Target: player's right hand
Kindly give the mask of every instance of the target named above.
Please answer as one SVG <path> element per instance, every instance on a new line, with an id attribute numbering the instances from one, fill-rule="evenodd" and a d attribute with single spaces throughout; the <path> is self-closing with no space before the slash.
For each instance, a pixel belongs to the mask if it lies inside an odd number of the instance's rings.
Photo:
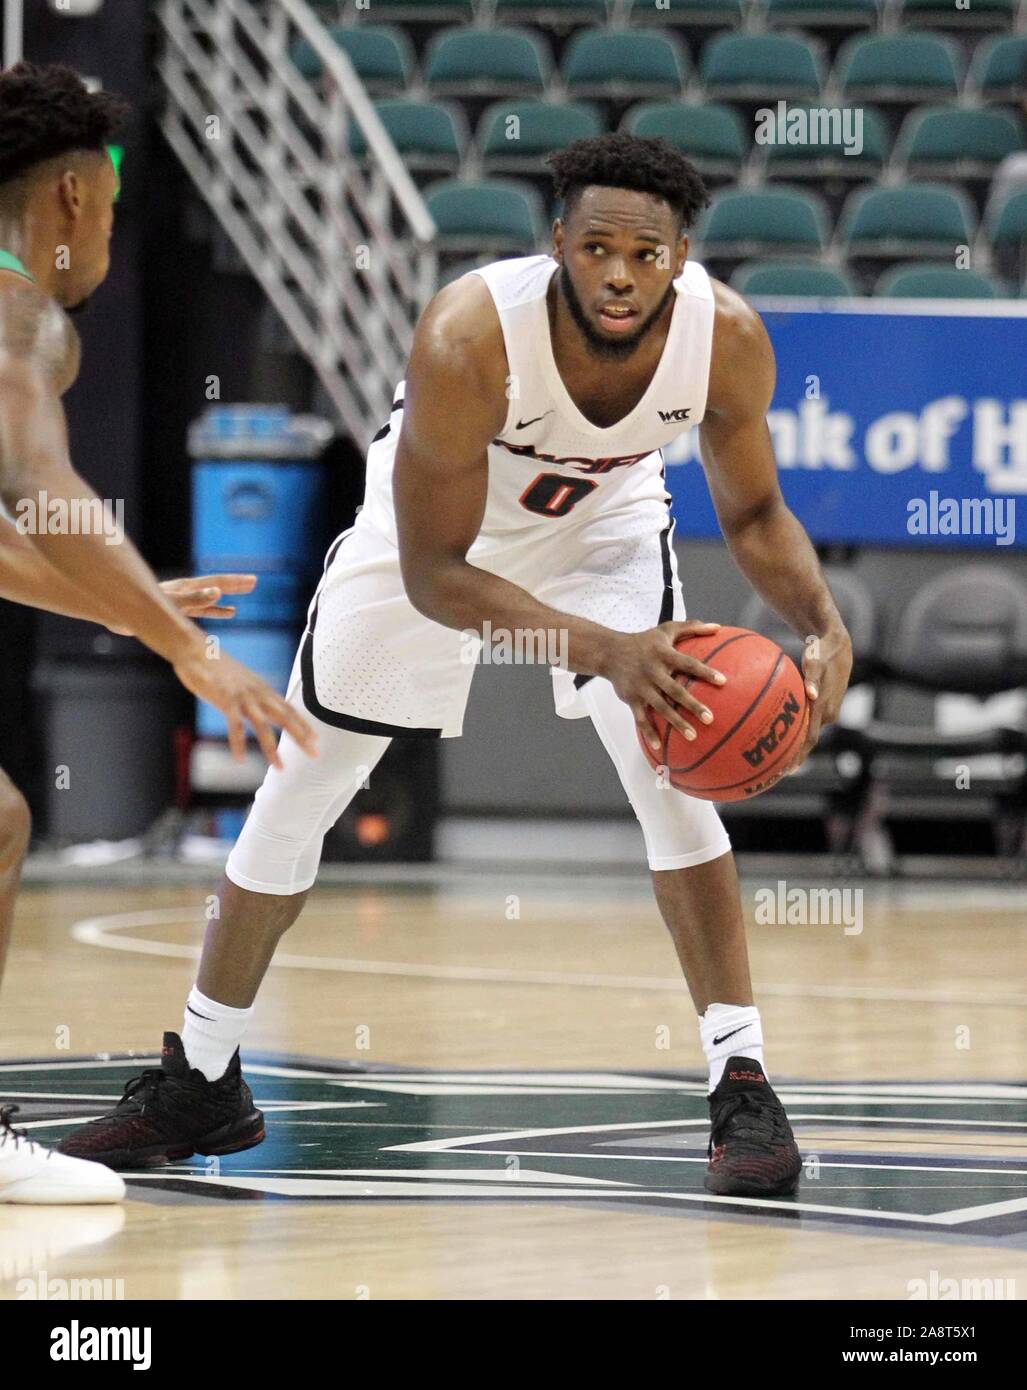
<path id="1" fill-rule="evenodd" d="M 277 769 L 281 767 L 273 726 L 277 726 L 290 735 L 309 756 L 317 754 L 316 734 L 304 718 L 261 678 L 230 656 L 219 651 L 216 656 L 209 652 L 205 642 L 191 645 L 188 652 L 172 664 L 176 676 L 191 693 L 215 706 L 225 715 L 228 726 L 228 739 L 233 758 L 240 762 L 245 756 L 246 736 L 245 723 L 249 723 L 268 762 Z"/>
<path id="2" fill-rule="evenodd" d="M 717 631 L 720 624 L 689 620 L 666 622 L 655 628 L 635 634 L 613 633 L 601 674 L 611 681 L 618 696 L 629 705 L 642 735 L 655 753 L 660 752 L 660 737 L 649 716 L 650 709 L 661 715 L 686 738 L 695 739 L 695 727 L 682 716 L 683 709 L 705 724 L 712 722 L 713 715 L 702 700 L 681 684 L 681 679 L 690 677 L 719 685 L 725 682 L 725 676 L 692 656 L 678 651 L 674 644 L 683 637 L 708 635 Z"/>

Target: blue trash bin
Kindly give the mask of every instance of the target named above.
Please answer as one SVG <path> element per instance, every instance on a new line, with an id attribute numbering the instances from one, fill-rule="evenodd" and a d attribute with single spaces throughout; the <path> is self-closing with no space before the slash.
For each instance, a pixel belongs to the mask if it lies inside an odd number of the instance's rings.
<path id="1" fill-rule="evenodd" d="M 214 406 L 190 428 L 189 447 L 194 460 L 192 476 L 192 552 L 195 573 L 234 571 L 258 574 L 258 584 L 252 594 L 225 600 L 238 608 L 237 623 L 300 625 L 323 559 L 318 545 L 310 540 L 320 534 L 323 480 L 318 458 L 334 432 L 329 422 L 310 416 L 293 416 L 283 406 Z"/>

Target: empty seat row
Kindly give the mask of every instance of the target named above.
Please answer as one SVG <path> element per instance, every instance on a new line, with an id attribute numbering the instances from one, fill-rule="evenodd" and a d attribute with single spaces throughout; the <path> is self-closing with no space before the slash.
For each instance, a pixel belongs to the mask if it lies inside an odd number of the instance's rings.
<path id="1" fill-rule="evenodd" d="M 1018 114 L 1004 109 L 981 110 L 941 107 L 919 107 L 907 115 L 892 152 L 886 120 L 873 107 L 835 108 L 837 115 L 821 128 L 811 116 L 803 142 L 789 143 L 787 130 L 773 132 L 776 143 L 756 145 L 769 166 L 766 172 L 794 178 L 820 177 L 824 159 L 832 160 L 832 173 L 861 180 L 879 173 L 891 153 L 906 173 L 957 178 L 988 177 L 1001 159 L 1024 148 L 1024 125 Z M 489 105 L 477 125 L 477 148 L 485 171 L 541 172 L 540 158 L 574 140 L 600 134 L 607 128 L 600 108 L 591 103 L 506 100 Z M 648 102 L 629 109 L 621 125 L 634 135 L 663 137 L 692 158 L 703 173 L 735 177 L 753 145 L 748 127 L 734 107 L 718 103 Z M 469 134 L 463 109 L 450 104 L 397 98 L 377 101 L 376 109 L 395 146 L 413 168 L 458 168 L 468 152 Z M 362 132 L 354 125 L 350 138 L 350 152 L 362 157 L 367 151 Z M 791 118 L 816 109 L 798 104 L 790 108 Z"/>
<path id="2" fill-rule="evenodd" d="M 936 184 L 926 183 L 894 188 L 869 187 L 856 189 L 845 200 L 836 230 L 837 243 L 849 258 L 898 259 L 905 256 L 940 256 L 954 260 L 958 248 L 974 244 L 978 230 L 976 214 L 965 192 Z M 778 250 L 823 251 L 831 239 L 828 208 L 821 196 L 793 189 L 775 188 L 758 190 L 727 189 L 715 195 L 695 234 L 708 258 L 736 258 Z M 1011 194 L 988 212 L 985 222 L 986 238 L 991 247 L 1016 246 L 1027 240 L 1027 190 Z"/>
<path id="3" fill-rule="evenodd" d="M 829 265 L 810 260 L 795 259 L 758 263 L 747 262 L 737 268 L 729 280 L 732 286 L 748 296 L 782 296 L 792 298 L 830 298 L 859 296 L 860 290 L 853 276 L 845 267 Z M 891 267 L 879 277 L 873 287 L 873 295 L 884 298 L 993 299 L 1016 297 L 1015 289 L 993 274 L 971 269 L 959 270 L 951 264 L 902 263 Z"/>
<path id="4" fill-rule="evenodd" d="M 868 853 L 879 868 L 889 866 L 894 850 L 887 827 L 906 817 L 959 821 L 960 839 L 974 820 L 989 825 L 992 848 L 1019 872 L 1027 845 L 1027 735 L 1020 696 L 1027 686 L 1027 587 L 1007 566 L 958 563 L 927 580 L 885 626 L 881 608 L 856 568 L 828 566 L 825 574 L 853 641 L 852 680 L 836 724 L 823 732 L 814 752 L 793 777 L 783 778 L 777 800 L 738 804 L 737 816 L 815 817 L 823 822 L 833 851 Z M 798 661 L 803 641 L 755 594 L 744 605 L 737 622 L 770 637 Z M 956 763 L 973 769 L 973 792 L 952 773 Z M 950 723 L 954 697 L 970 715 L 961 728 Z M 974 634 L 975 660 L 965 661 L 966 632 Z M 1017 695 L 993 704 L 996 695 Z"/>
<path id="5" fill-rule="evenodd" d="M 375 7 L 403 22 L 439 23 L 456 20 L 464 23 L 512 20 L 566 25 L 579 24 L 601 25 L 609 20 L 626 19 L 629 23 L 738 27 L 747 22 L 769 26 L 810 24 L 825 29 L 857 30 L 878 27 L 887 7 L 879 0 L 375 0 Z M 904 27 L 926 26 L 962 30 L 1007 28 L 1013 25 L 1023 0 L 979 0 L 962 8 L 942 0 L 902 0 L 897 13 Z M 361 15 L 356 6 L 343 0 L 311 0 L 325 22 L 341 19 L 347 11 Z"/>
<path id="6" fill-rule="evenodd" d="M 550 45 L 541 33 L 513 28 L 489 29 L 447 29 L 435 36 L 425 55 L 422 77 L 426 90 L 437 95 L 542 94 L 553 79 L 554 65 Z M 829 84 L 841 97 L 907 105 L 956 97 L 961 89 L 961 52 L 952 41 L 929 33 L 855 38 L 842 45 Z M 559 71 L 563 85 L 575 95 L 632 96 L 680 94 L 693 73 L 687 49 L 677 38 L 662 31 L 590 31 L 578 32 L 567 45 Z M 795 34 L 748 35 L 721 32 L 702 45 L 697 72 L 705 93 L 743 100 L 774 101 L 819 97 L 826 78 L 818 47 Z M 371 90 L 398 92 L 411 86 L 415 68 L 412 45 L 404 31 L 376 24 L 332 28 L 331 34 Z M 966 82 L 986 99 L 1015 100 L 1023 93 L 1027 68 L 1027 35 L 985 40 L 979 47 Z M 312 81 L 321 75 L 321 61 L 305 40 L 294 48 L 294 64 Z"/>
<path id="7" fill-rule="evenodd" d="M 850 259 L 894 261 L 913 256 L 939 257 L 954 265 L 960 248 L 974 245 L 978 228 L 974 211 L 966 194 L 940 185 L 925 184 L 899 188 L 864 188 L 853 191 L 845 201 L 835 234 L 840 252 Z M 826 251 L 833 238 L 826 202 L 818 195 L 788 188 L 755 190 L 728 189 L 716 194 L 694 233 L 695 253 L 712 261 L 735 260 L 775 253 L 819 254 Z M 546 209 L 536 188 L 500 179 L 473 183 L 447 179 L 426 189 L 426 202 L 438 228 L 442 247 L 449 250 L 484 251 L 497 247 L 528 250 L 543 243 L 548 227 Z M 1023 246 L 1027 241 L 1027 191 L 1020 190 L 989 211 L 986 221 L 987 240 L 992 248 Z"/>

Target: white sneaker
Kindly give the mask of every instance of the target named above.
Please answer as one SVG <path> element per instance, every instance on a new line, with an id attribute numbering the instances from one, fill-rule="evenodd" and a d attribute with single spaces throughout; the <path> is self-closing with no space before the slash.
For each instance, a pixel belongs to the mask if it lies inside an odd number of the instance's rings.
<path id="1" fill-rule="evenodd" d="M 24 1134 L 11 1128 L 9 1120 L 18 1107 L 0 1108 L 0 1203 L 46 1205 L 117 1203 L 125 1197 L 125 1183 L 118 1174 L 98 1163 L 66 1156 L 32 1142 Z"/>

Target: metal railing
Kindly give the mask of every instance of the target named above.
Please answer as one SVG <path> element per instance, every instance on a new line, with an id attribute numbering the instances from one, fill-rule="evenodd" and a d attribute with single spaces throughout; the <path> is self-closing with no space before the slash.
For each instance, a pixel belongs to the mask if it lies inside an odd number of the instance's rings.
<path id="1" fill-rule="evenodd" d="M 312 366 L 348 433 L 363 447 L 390 414 L 393 386 L 403 375 L 416 317 L 436 287 L 435 225 L 350 62 L 304 0 L 276 0 L 261 6 L 249 0 L 159 0 L 156 10 L 163 38 L 158 70 L 165 97 L 161 125 L 167 140 Z M 298 44 L 304 43 L 324 70 L 316 85 L 303 76 L 292 59 Z M 361 132 L 368 153 L 359 162 L 350 153 L 351 129 Z"/>

